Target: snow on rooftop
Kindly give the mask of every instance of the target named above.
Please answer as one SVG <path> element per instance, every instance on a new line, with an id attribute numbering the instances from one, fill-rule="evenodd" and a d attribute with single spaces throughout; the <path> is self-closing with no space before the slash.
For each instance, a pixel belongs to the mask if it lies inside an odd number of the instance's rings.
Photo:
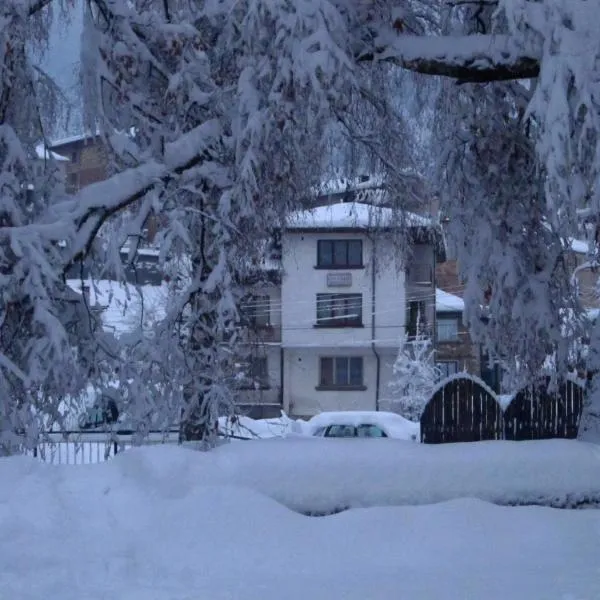
<path id="1" fill-rule="evenodd" d="M 323 229 L 350 228 L 363 229 L 381 227 L 388 227 L 396 224 L 401 225 L 403 221 L 410 226 L 430 226 L 432 222 L 429 218 L 409 212 L 399 213 L 389 208 L 376 206 L 369 204 L 357 202 L 345 202 L 332 204 L 294 213 L 287 220 L 287 229 Z"/>
<path id="2" fill-rule="evenodd" d="M 93 139 L 99 135 L 99 132 L 94 133 L 88 132 L 76 134 L 62 138 L 56 140 L 51 143 L 51 148 L 55 148 L 69 144 L 77 142 L 85 141 Z"/>
<path id="3" fill-rule="evenodd" d="M 69 159 L 50 150 L 43 145 L 45 144 L 38 144 L 35 149 L 36 154 L 38 159 L 43 160 L 54 159 L 52 160 L 63 162 L 68 162 Z"/>
<path id="4" fill-rule="evenodd" d="M 457 296 L 449 293 L 441 289 L 437 288 L 436 291 L 436 312 L 440 313 L 449 312 L 464 312 L 464 300 Z"/>
<path id="5" fill-rule="evenodd" d="M 124 284 L 106 279 L 93 282 L 87 281 L 83 282 L 89 289 L 91 307 L 103 307 L 102 322 L 105 329 L 118 335 L 136 330 L 142 324 L 143 329 L 149 328 L 151 324 L 165 317 L 168 289 L 166 283 L 160 286 L 144 285 L 137 287 L 131 284 Z M 81 282 L 78 278 L 66 282 L 76 292 L 81 293 Z"/>

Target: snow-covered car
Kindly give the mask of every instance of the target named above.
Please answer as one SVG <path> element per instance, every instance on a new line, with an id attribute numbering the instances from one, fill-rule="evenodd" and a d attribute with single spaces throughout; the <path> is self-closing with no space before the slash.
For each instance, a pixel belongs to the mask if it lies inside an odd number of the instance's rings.
<path id="1" fill-rule="evenodd" d="M 338 412 L 323 412 L 311 418 L 308 422 L 310 434 L 316 437 L 347 438 L 390 438 L 414 441 L 419 440 L 419 424 L 408 420 L 394 413 L 381 411 L 343 411 Z"/>

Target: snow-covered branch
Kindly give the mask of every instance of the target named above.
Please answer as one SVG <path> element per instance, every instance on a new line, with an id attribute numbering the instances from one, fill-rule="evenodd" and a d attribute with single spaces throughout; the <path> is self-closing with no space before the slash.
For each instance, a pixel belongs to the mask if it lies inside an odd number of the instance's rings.
<path id="1" fill-rule="evenodd" d="M 359 62 L 368 61 L 387 61 L 414 72 L 452 78 L 465 82 L 485 82 L 532 78 L 539 75 L 542 48 L 534 46 L 520 48 L 512 35 L 423 36 L 403 35 L 390 32 L 380 35 L 375 41 L 375 51 L 362 53 L 358 58 Z"/>

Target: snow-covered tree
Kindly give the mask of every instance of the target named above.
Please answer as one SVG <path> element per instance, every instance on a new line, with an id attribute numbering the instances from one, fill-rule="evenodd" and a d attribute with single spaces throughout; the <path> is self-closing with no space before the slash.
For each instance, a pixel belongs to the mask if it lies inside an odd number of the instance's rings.
<path id="1" fill-rule="evenodd" d="M 484 32 L 474 29 L 466 18 L 444 19 L 447 3 L 419 1 L 287 0 L 88 0 L 83 60 L 91 119 L 110 145 L 116 176 L 83 189 L 75 198 L 66 198 L 50 183 L 32 207 L 21 195 L 29 180 L 32 143 L 46 136 L 40 132 L 42 95 L 29 93 L 44 81 L 30 61 L 30 47 L 42 48 L 58 0 L 7 0 L 0 10 L 0 237 L 3 305 L 0 371 L 3 432 L 32 429 L 30 416 L 43 389 L 69 390 L 79 372 L 62 319 L 63 273 L 86 257 L 102 267 L 115 260 L 126 237 L 138 235 L 152 213 L 166 222 L 165 246 L 189 255 L 193 269 L 189 284 L 176 291 L 154 345 L 130 339 L 126 350 L 98 337 L 83 348 L 92 377 L 118 368 L 124 380 L 138 387 L 128 397 L 174 407 L 183 399 L 185 410 L 211 422 L 219 406 L 231 404 L 232 349 L 239 331 L 238 304 L 246 275 L 260 264 L 260 241 L 291 209 L 321 173 L 313 165 L 335 120 L 341 118 L 348 131 L 392 171 L 397 157 L 384 156 L 373 135 L 385 130 L 375 111 L 353 112 L 362 100 L 377 107 L 365 74 L 393 65 L 427 75 L 440 75 L 461 81 L 464 94 L 447 112 L 448 122 L 461 122 L 465 151 L 451 154 L 453 169 L 464 171 L 464 183 L 453 182 L 456 191 L 472 180 L 477 191 L 456 198 L 459 244 L 465 247 L 462 266 L 469 279 L 467 302 L 474 327 L 484 282 L 492 291 L 487 324 L 480 334 L 534 369 L 548 349 L 559 351 L 563 310 L 578 307 L 561 271 L 562 244 L 580 216 L 600 213 L 598 177 L 598 3 L 590 0 L 499 0 Z M 496 246 L 490 272 L 483 272 L 484 236 Z M 515 182 L 512 201 L 507 193 L 488 194 L 505 183 L 504 171 Z M 526 84 L 496 84 L 483 94 L 474 83 L 531 80 Z M 105 224 L 120 214 L 120 226 L 107 237 Z M 154 380 L 160 395 L 149 400 L 143 389 Z M 486 226 L 477 231 L 465 226 L 468 214 Z M 523 183 L 528 171 L 535 185 Z M 507 150 L 504 159 L 495 148 Z"/>
<path id="2" fill-rule="evenodd" d="M 35 443 L 37 432 L 51 421 L 61 421 L 63 397 L 75 393 L 82 387 L 84 371 L 80 359 L 90 358 L 78 345 L 80 341 L 90 340 L 93 324 L 84 319 L 85 310 L 60 276 L 63 263 L 59 244 L 63 230 L 45 224 L 44 217 L 48 208 L 56 199 L 60 188 L 52 155 L 48 159 L 41 174 L 33 167 L 40 164 L 35 148 L 52 136 L 52 119 L 60 98 L 55 85 L 36 65 L 35 61 L 46 49 L 50 13 L 43 2 L 23 2 L 19 0 L 6 0 L 0 10 L 0 454 Z"/>
<path id="3" fill-rule="evenodd" d="M 398 354 L 392 368 L 394 376 L 389 385 L 391 393 L 392 410 L 400 414 L 407 419 L 418 422 L 426 405 L 439 378 L 440 372 L 435 366 L 433 345 L 430 337 L 418 329 L 414 338 L 409 339 L 406 334 L 401 336 Z"/>

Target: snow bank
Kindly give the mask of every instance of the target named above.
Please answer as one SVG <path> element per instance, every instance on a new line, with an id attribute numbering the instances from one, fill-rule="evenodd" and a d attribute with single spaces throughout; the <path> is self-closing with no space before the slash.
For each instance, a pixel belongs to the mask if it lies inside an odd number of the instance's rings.
<path id="1" fill-rule="evenodd" d="M 301 513 L 325 513 L 346 508 L 434 503 L 462 497 L 473 497 L 499 504 L 540 504 L 559 507 L 600 501 L 600 447 L 570 440 L 554 440 L 530 442 L 482 442 L 475 444 L 426 445 L 394 440 L 293 438 L 258 441 L 241 445 L 227 445 L 199 460 L 197 477 L 218 484 L 234 484 L 252 488 Z"/>
<path id="2" fill-rule="evenodd" d="M 244 416 L 236 416 L 234 421 L 227 417 L 219 417 L 219 431 L 223 433 L 226 437 L 250 439 L 267 439 L 275 437 L 286 437 L 292 435 L 311 435 L 312 433 L 306 421 L 290 419 L 283 411 L 281 417 L 269 419 L 254 419 Z"/>
<path id="3" fill-rule="evenodd" d="M 110 461 L 110 468 L 126 475 L 132 471 L 148 473 L 157 469 L 168 479 L 164 484 L 189 487 L 200 481 L 213 485 L 235 485 L 255 490 L 298 512 L 323 514 L 346 508 L 427 504 L 465 497 L 472 497 L 502 505 L 525 504 L 540 504 L 558 507 L 600 502 L 600 447 L 567 439 L 529 442 L 480 442 L 476 444 L 427 445 L 391 439 L 328 439 L 309 437 L 292 437 L 226 444 L 209 453 L 198 453 L 175 446 L 148 447 L 128 450 Z M 36 466 L 36 469 L 61 469 L 70 467 Z M 5 481 L 0 468 L 0 481 Z"/>
<path id="4" fill-rule="evenodd" d="M 422 507 L 373 508 L 316 520 L 298 515 L 250 488 L 216 484 L 215 479 L 234 481 L 244 474 L 247 481 L 281 463 L 270 479 L 281 477 L 283 464 L 302 454 L 305 462 L 319 456 L 320 467 L 332 466 L 347 457 L 344 475 L 348 491 L 358 489 L 357 480 L 366 495 L 375 480 L 379 486 L 414 487 L 412 480 L 389 481 L 391 460 L 374 469 L 371 461 L 386 456 L 375 439 L 353 447 L 344 441 L 303 440 L 303 444 L 283 440 L 236 444 L 206 455 L 173 447 L 134 450 L 101 465 L 78 467 L 50 467 L 22 457 L 0 460 L 0 583 L 3 597 L 21 600 L 62 599 L 191 600 L 195 598 L 261 600 L 303 600 L 408 598 L 412 600 L 483 598 L 490 600 L 600 598 L 600 511 L 558 511 L 536 507 L 507 508 L 466 499 Z M 429 471 L 428 487 L 445 487 L 453 476 L 449 471 L 439 485 L 432 477 L 444 474 L 451 460 L 458 459 L 458 475 L 466 475 L 469 454 L 473 454 L 472 472 L 480 483 L 483 476 L 478 470 L 487 465 L 486 481 L 507 483 L 492 458 L 516 458 L 509 446 L 462 445 L 472 452 L 436 452 L 418 462 Z M 591 468 L 590 448 L 582 444 L 551 444 L 533 448 L 522 442 L 519 460 L 531 453 L 549 471 L 548 480 L 574 480 L 562 462 L 551 464 L 563 454 Z M 296 484 L 292 473 L 284 479 L 290 494 L 314 478 L 329 489 L 342 483 L 333 470 L 324 481 L 321 470 L 313 471 L 309 481 L 306 463 Z M 428 447 L 397 442 L 398 456 L 424 449 Z M 271 457 L 264 467 L 254 461 Z M 267 487 L 264 481 L 257 481 L 252 488 Z"/>

